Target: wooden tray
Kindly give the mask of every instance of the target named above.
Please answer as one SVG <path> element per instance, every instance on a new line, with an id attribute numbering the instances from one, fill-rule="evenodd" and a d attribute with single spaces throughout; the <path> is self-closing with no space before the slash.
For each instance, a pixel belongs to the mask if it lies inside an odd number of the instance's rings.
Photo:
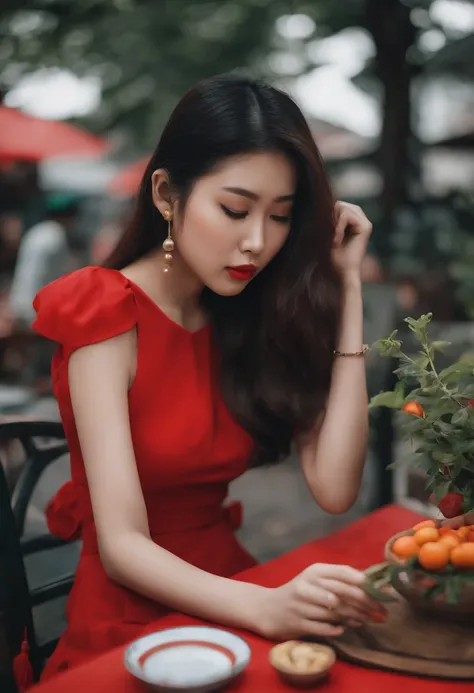
<path id="1" fill-rule="evenodd" d="M 329 643 L 336 651 L 340 658 L 363 666 L 419 676 L 445 679 L 474 680 L 474 625 L 450 622 L 413 609 L 407 601 L 393 591 L 398 600 L 384 604 L 390 613 L 386 624 L 374 624 L 358 629 L 349 629 L 339 638 L 330 639 Z"/>

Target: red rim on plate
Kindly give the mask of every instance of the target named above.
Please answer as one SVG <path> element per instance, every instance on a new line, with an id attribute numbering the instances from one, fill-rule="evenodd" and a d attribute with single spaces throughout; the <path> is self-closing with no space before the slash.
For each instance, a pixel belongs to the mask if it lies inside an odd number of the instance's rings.
<path id="1" fill-rule="evenodd" d="M 176 641 L 164 643 L 154 646 L 145 652 L 139 657 L 138 662 L 142 668 L 148 658 L 161 651 L 178 647 L 194 646 L 205 649 L 210 649 L 218 652 L 226 656 L 230 661 L 232 668 L 236 662 L 236 656 L 231 650 L 221 645 L 214 643 L 196 640 L 190 640 L 186 641 Z"/>

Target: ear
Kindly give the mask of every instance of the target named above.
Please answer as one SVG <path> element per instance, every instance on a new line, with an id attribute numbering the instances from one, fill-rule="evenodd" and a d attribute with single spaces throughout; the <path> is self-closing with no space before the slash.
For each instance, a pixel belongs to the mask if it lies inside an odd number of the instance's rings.
<path id="1" fill-rule="evenodd" d="M 166 213 L 171 214 L 173 213 L 173 206 L 171 197 L 170 182 L 168 172 L 164 169 L 159 169 L 154 171 L 151 178 L 152 186 L 152 197 L 154 205 L 162 215 L 162 216 L 166 218 Z"/>

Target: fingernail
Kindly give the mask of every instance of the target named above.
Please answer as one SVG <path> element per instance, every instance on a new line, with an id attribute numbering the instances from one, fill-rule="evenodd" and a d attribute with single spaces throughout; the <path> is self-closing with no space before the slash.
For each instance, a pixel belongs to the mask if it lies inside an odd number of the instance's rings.
<path id="1" fill-rule="evenodd" d="M 385 623 L 387 620 L 387 615 L 379 612 L 377 611 L 371 611 L 369 615 L 372 621 L 376 622 L 377 623 Z"/>

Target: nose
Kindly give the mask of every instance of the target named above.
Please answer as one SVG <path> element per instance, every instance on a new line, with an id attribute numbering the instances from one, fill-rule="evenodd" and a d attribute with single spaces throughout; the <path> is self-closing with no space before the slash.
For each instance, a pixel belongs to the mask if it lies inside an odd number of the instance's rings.
<path id="1" fill-rule="evenodd" d="M 241 249 L 243 253 L 250 253 L 253 255 L 257 255 L 261 253 L 264 247 L 265 238 L 264 219 L 254 219 L 252 223 L 247 226 L 245 236 L 241 244 Z"/>

